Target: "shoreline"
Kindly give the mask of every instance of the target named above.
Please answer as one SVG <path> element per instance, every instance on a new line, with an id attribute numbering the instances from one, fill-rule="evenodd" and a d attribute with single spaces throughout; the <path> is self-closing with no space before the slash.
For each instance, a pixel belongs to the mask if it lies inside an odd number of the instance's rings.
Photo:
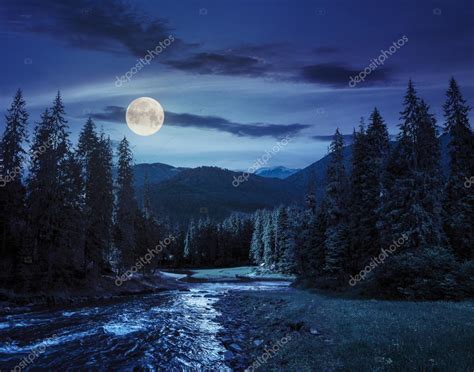
<path id="1" fill-rule="evenodd" d="M 270 308 L 277 311 L 281 310 L 289 303 L 282 299 L 276 299 L 268 302 L 259 297 L 259 291 L 231 291 L 219 299 L 214 305 L 221 314 L 217 317 L 217 321 L 222 325 L 223 329 L 216 336 L 223 344 L 227 350 L 224 356 L 229 367 L 236 370 L 254 371 L 254 367 L 265 367 L 268 361 L 277 356 L 279 351 L 284 349 L 287 343 L 300 339 L 308 331 L 303 324 L 288 322 L 278 318 L 274 319 L 267 314 Z M 282 359 L 279 363 L 281 368 L 287 367 L 288 360 Z M 267 294 L 280 295 L 283 291 L 266 291 Z"/>
<path id="2" fill-rule="evenodd" d="M 97 301 L 110 301 L 119 300 L 128 297 L 158 292 L 177 290 L 184 291 L 188 290 L 186 284 L 159 274 L 149 276 L 135 277 L 125 282 L 121 286 L 117 286 L 114 281 L 115 277 L 103 275 L 95 288 L 87 288 L 86 284 L 82 287 L 64 288 L 54 289 L 50 291 L 45 291 L 18 293 L 0 288 L 0 315 L 4 315 L 35 310 L 48 309 L 72 305 L 73 306 L 82 304 L 93 303 Z"/>
<path id="3" fill-rule="evenodd" d="M 269 281 L 288 281 L 281 278 L 258 276 L 253 277 L 241 276 L 213 278 L 201 278 L 197 277 L 199 270 L 186 269 L 166 270 L 166 269 L 155 274 L 147 275 L 139 275 L 129 279 L 119 286 L 115 285 L 115 277 L 107 275 L 102 275 L 95 288 L 88 288 L 86 283 L 81 287 L 58 288 L 49 291 L 45 290 L 32 293 L 31 292 L 17 293 L 10 290 L 0 289 L 0 315 L 6 315 L 23 312 L 92 303 L 99 301 L 115 301 L 128 297 L 158 292 L 178 290 L 188 292 L 190 284 L 199 283 L 235 283 Z"/>

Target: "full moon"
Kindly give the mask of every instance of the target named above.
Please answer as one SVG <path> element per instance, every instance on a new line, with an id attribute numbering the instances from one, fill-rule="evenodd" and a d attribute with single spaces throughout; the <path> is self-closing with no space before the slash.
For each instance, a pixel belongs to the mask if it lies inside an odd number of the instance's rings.
<path id="1" fill-rule="evenodd" d="M 160 130 L 164 121 L 164 111 L 159 102 L 152 98 L 146 97 L 141 97 L 132 101 L 129 105 L 126 112 L 126 121 L 129 128 L 135 133 L 142 136 L 149 136 L 154 134 Z"/>

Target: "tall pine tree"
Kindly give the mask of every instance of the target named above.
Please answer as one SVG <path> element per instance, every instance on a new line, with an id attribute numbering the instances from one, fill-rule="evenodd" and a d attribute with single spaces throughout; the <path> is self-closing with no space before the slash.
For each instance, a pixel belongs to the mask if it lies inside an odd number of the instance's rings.
<path id="1" fill-rule="evenodd" d="M 474 175 L 474 138 L 468 116 L 470 109 L 462 95 L 456 81 L 452 77 L 447 94 L 447 99 L 444 105 L 445 131 L 450 137 L 449 149 L 450 153 L 450 172 L 447 184 L 444 206 L 445 212 L 445 228 L 452 246 L 459 258 L 466 259 L 474 259 L 474 228 L 472 224 L 474 217 L 474 194 L 471 188 L 465 186 Z"/>
<path id="2" fill-rule="evenodd" d="M 1 272 L 0 277 L 5 276 L 4 280 L 8 280 L 8 278 L 18 278 L 18 275 L 9 275 L 12 273 L 18 273 L 18 269 L 17 265 L 21 255 L 22 247 L 24 243 L 23 238 L 25 235 L 25 217 L 24 213 L 25 189 L 22 180 L 26 152 L 24 148 L 27 137 L 27 132 L 28 114 L 26 111 L 26 104 L 23 98 L 22 91 L 18 90 L 15 95 L 12 103 L 5 117 L 6 123 L 6 127 L 0 142 L 0 195 L 0 204 L 2 211 L 0 218 L 0 253 L 2 263 L 0 266 Z"/>
<path id="3" fill-rule="evenodd" d="M 325 205 L 327 209 L 327 225 L 325 233 L 325 271 L 335 277 L 339 277 L 344 271 L 345 267 L 345 257 L 347 253 L 348 233 L 348 219 L 347 200 L 348 184 L 345 171 L 343 149 L 344 145 L 342 136 L 338 129 L 337 129 L 330 147 L 330 155 L 331 157 L 327 172 L 327 179 L 325 201 Z"/>
<path id="4" fill-rule="evenodd" d="M 134 262 L 136 257 L 135 246 L 135 215 L 137 211 L 137 207 L 134 193 L 133 180 L 133 157 L 128 140 L 124 137 L 120 143 L 118 149 L 118 165 L 117 188 L 117 208 L 115 222 L 115 241 L 120 257 L 120 264 L 122 268 L 129 268 Z"/>

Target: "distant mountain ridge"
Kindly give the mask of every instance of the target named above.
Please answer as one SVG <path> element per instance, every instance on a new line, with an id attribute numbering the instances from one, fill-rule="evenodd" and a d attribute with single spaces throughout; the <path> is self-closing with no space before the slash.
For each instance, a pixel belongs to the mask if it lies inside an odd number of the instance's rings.
<path id="1" fill-rule="evenodd" d="M 161 163 L 145 164 L 139 164 L 135 166 L 135 184 L 139 201 L 143 199 L 143 182 L 147 173 L 151 188 L 151 198 L 155 214 L 169 216 L 173 221 L 184 222 L 192 218 L 198 219 L 203 217 L 222 218 L 234 212 L 250 213 L 258 209 L 267 208 L 272 208 L 281 204 L 302 203 L 308 188 L 310 177 L 314 178 L 316 195 L 319 202 L 324 195 L 326 179 L 326 173 L 331 157 L 327 155 L 321 159 L 283 179 L 265 174 L 252 174 L 247 181 L 242 182 L 236 187 L 231 183 L 243 173 L 215 167 L 180 168 Z M 442 156 L 441 165 L 445 176 L 449 170 L 448 135 L 443 135 L 440 139 Z M 344 159 L 347 173 L 351 172 L 352 145 L 344 147 Z M 278 167 L 268 169 L 273 170 Z"/>
<path id="2" fill-rule="evenodd" d="M 266 167 L 258 169 L 254 174 L 258 175 L 262 177 L 274 178 L 285 179 L 301 170 L 302 169 L 292 169 L 282 166 L 277 166 L 273 167 Z"/>
<path id="3" fill-rule="evenodd" d="M 293 190 L 286 189 L 284 181 L 276 178 L 266 178 L 254 175 L 250 175 L 247 181 L 243 182 L 236 187 L 232 184 L 234 180 L 242 174 L 217 167 L 197 167 L 199 168 L 181 170 L 173 177 L 152 185 L 151 190 L 151 200 L 155 214 L 168 216 L 173 222 L 185 222 L 191 218 L 199 219 L 207 217 L 221 219 L 235 211 L 245 213 L 250 213 L 258 209 L 271 208 L 279 204 L 289 204 L 297 201 L 298 193 Z"/>
<path id="4" fill-rule="evenodd" d="M 134 179 L 135 185 L 139 187 L 143 186 L 145 181 L 146 175 L 150 184 L 153 184 L 168 180 L 179 174 L 180 172 L 190 168 L 176 167 L 162 163 L 143 163 L 135 165 L 134 170 Z"/>

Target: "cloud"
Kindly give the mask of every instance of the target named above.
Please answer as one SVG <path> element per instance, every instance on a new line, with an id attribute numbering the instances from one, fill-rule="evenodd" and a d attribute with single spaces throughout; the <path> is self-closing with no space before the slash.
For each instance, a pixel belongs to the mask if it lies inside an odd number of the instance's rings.
<path id="1" fill-rule="evenodd" d="M 213 116 L 203 116 L 186 113 L 181 113 L 165 112 L 165 118 L 166 124 L 181 127 L 187 127 L 216 130 L 229 133 L 241 137 L 261 137 L 268 136 L 276 138 L 280 138 L 289 135 L 295 135 L 305 129 L 310 127 L 309 125 L 296 123 L 292 124 L 279 124 L 257 123 L 246 124 L 233 122 L 221 117 Z M 89 116 L 95 120 L 120 123 L 125 123 L 125 108 L 118 106 L 108 106 L 100 113 L 94 113 Z"/>
<path id="2" fill-rule="evenodd" d="M 240 76 L 271 79 L 277 81 L 303 82 L 313 84 L 322 84 L 336 88 L 347 87 L 351 76 L 355 76 L 361 72 L 364 67 L 359 68 L 352 68 L 342 63 L 323 63 L 306 66 L 293 55 L 292 59 L 287 58 L 289 54 L 293 53 L 287 44 L 281 43 L 243 46 L 221 52 L 203 52 L 190 55 L 178 59 L 161 61 L 167 65 L 178 70 L 201 75 L 217 75 Z M 389 81 L 389 69 L 380 67 L 370 73 L 365 82 L 368 86 L 376 83 Z M 330 47 L 317 47 L 307 53 L 332 54 L 338 52 L 338 48 Z"/>
<path id="3" fill-rule="evenodd" d="M 125 108 L 120 106 L 106 106 L 103 111 L 104 112 L 98 113 L 91 113 L 90 115 L 86 115 L 84 116 L 89 116 L 93 119 L 95 120 L 99 120 L 109 122 L 121 123 L 125 123 Z"/>
<path id="4" fill-rule="evenodd" d="M 14 1 L 8 6 L 2 9 L 3 16 L 0 15 L 0 20 L 8 22 L 15 32 L 26 32 L 38 34 L 45 34 L 63 41 L 68 45 L 73 47 L 92 50 L 98 50 L 111 53 L 130 53 L 136 56 L 141 56 L 170 35 L 170 30 L 165 19 L 157 18 L 151 19 L 138 12 L 125 3 L 112 0 L 103 0 L 99 2 L 94 2 L 90 0 L 44 0 L 40 2 L 35 0 Z M 31 17 L 25 18 L 25 14 Z"/>
<path id="5" fill-rule="evenodd" d="M 270 70 L 270 66 L 262 58 L 234 54 L 212 53 L 202 52 L 204 53 L 198 53 L 180 60 L 172 60 L 164 61 L 164 64 L 168 65 L 176 69 L 201 74 L 224 75 L 259 76 L 266 74 Z"/>
<path id="6" fill-rule="evenodd" d="M 302 67 L 300 75 L 296 78 L 306 82 L 324 84 L 334 86 L 336 87 L 347 86 L 351 76 L 356 76 L 364 69 L 355 69 L 347 67 L 345 65 L 337 63 L 324 63 Z M 389 71 L 385 68 L 380 67 L 377 69 L 372 71 L 366 78 L 365 83 L 384 82 L 389 81 Z"/>

